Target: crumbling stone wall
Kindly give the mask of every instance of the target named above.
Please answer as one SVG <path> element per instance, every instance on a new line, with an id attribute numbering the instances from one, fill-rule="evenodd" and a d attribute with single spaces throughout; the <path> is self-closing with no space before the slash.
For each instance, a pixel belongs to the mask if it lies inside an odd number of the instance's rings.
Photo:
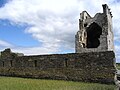
<path id="1" fill-rule="evenodd" d="M 20 56 L 4 58 L 5 57 L 0 58 L 0 75 L 11 76 L 26 77 L 35 78 L 54 79 L 78 81 L 89 82 L 109 83 L 114 83 L 114 79 L 115 71 L 116 70 L 114 66 L 115 60 L 114 52 L 110 51 L 105 51 L 107 52 L 96 52 L 80 53 L 62 54 L 41 55 L 31 56 Z M 14 55 L 11 53 L 9 53 L 9 55 Z M 5 54 L 4 57 L 7 54 L 3 53 L 1 54 Z"/>

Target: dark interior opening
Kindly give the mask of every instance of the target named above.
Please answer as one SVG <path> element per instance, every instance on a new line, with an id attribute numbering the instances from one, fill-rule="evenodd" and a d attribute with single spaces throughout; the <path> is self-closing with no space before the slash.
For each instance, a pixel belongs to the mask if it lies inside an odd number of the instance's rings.
<path id="1" fill-rule="evenodd" d="M 85 23 L 84 26 L 85 28 L 87 25 L 87 23 Z"/>
<path id="2" fill-rule="evenodd" d="M 10 66 L 12 67 L 13 66 L 12 59 L 10 62 Z"/>
<path id="3" fill-rule="evenodd" d="M 96 48 L 100 45 L 100 41 L 99 40 L 100 36 L 102 33 L 102 29 L 98 24 L 94 23 L 93 23 L 87 28 L 86 32 L 87 30 L 87 48 Z"/>
<path id="4" fill-rule="evenodd" d="M 65 67 L 68 67 L 68 59 L 65 59 Z"/>
<path id="5" fill-rule="evenodd" d="M 35 60 L 34 63 L 35 67 L 37 67 L 37 60 Z"/>
<path id="6" fill-rule="evenodd" d="M 85 48 L 85 44 L 83 43 L 82 42 L 83 48 Z"/>
<path id="7" fill-rule="evenodd" d="M 4 68 L 4 60 L 2 63 L 2 64 Z"/>

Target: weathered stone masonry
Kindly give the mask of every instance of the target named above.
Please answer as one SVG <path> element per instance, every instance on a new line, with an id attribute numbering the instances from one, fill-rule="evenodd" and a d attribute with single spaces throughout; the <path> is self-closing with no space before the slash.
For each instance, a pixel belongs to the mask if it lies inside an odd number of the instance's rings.
<path id="1" fill-rule="evenodd" d="M 76 47 L 76 53 L 91 52 L 109 51 L 114 51 L 113 33 L 112 30 L 112 15 L 110 11 L 110 10 L 106 4 L 104 4 L 103 7 L 103 13 L 98 13 L 93 17 L 92 17 L 85 11 L 84 11 L 80 14 L 79 25 L 79 30 L 76 35 L 75 45 Z"/>
<path id="2" fill-rule="evenodd" d="M 10 50 L 6 50 L 2 52 L 2 54 L 0 62 L 0 75 L 10 76 L 27 77 L 36 78 L 55 79 L 65 80 L 82 81 L 87 82 L 87 81 L 91 82 L 108 83 L 114 83 L 115 68 L 114 66 L 115 60 L 114 62 L 115 55 L 114 57 L 114 52 L 110 51 L 102 52 L 96 52 L 80 53 L 62 54 L 43 55 L 33 56 L 18 56 L 10 52 L 11 53 L 5 52 Z"/>
<path id="3" fill-rule="evenodd" d="M 24 77 L 50 79 L 67 80 L 78 81 L 91 82 L 108 83 L 113 84 L 116 70 L 115 66 L 115 62 L 114 47 L 113 42 L 112 23 L 112 15 L 107 5 L 105 5 L 107 4 L 103 5 L 103 13 L 97 13 L 93 18 L 85 11 L 81 13 L 80 24 L 80 30 L 77 32 L 76 37 L 76 53 L 64 54 L 58 54 L 44 55 L 28 56 L 24 56 L 21 54 L 17 53 L 12 53 L 10 49 L 5 49 L 5 50 L 1 52 L 0 63 L 0 75 L 5 76 L 13 76 Z"/>

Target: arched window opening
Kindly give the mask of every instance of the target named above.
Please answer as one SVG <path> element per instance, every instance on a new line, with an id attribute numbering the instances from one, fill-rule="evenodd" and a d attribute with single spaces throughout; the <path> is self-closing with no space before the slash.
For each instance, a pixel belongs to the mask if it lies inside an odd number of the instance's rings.
<path id="1" fill-rule="evenodd" d="M 87 48 L 96 48 L 100 45 L 100 41 L 99 40 L 100 36 L 102 33 L 102 29 L 98 24 L 94 23 L 93 23 L 87 28 L 86 32 L 87 30 Z"/>

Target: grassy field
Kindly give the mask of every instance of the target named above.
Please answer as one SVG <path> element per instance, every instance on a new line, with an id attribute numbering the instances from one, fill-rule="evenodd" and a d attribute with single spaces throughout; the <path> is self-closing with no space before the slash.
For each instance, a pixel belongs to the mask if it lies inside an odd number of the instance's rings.
<path id="1" fill-rule="evenodd" d="M 78 82 L 66 81 L 50 80 L 33 79 L 31 79 L 18 78 L 8 77 L 0 77 L 0 90 L 114 90 L 115 88 L 115 86 L 113 85 L 97 84 L 95 83 L 86 83 Z"/>

